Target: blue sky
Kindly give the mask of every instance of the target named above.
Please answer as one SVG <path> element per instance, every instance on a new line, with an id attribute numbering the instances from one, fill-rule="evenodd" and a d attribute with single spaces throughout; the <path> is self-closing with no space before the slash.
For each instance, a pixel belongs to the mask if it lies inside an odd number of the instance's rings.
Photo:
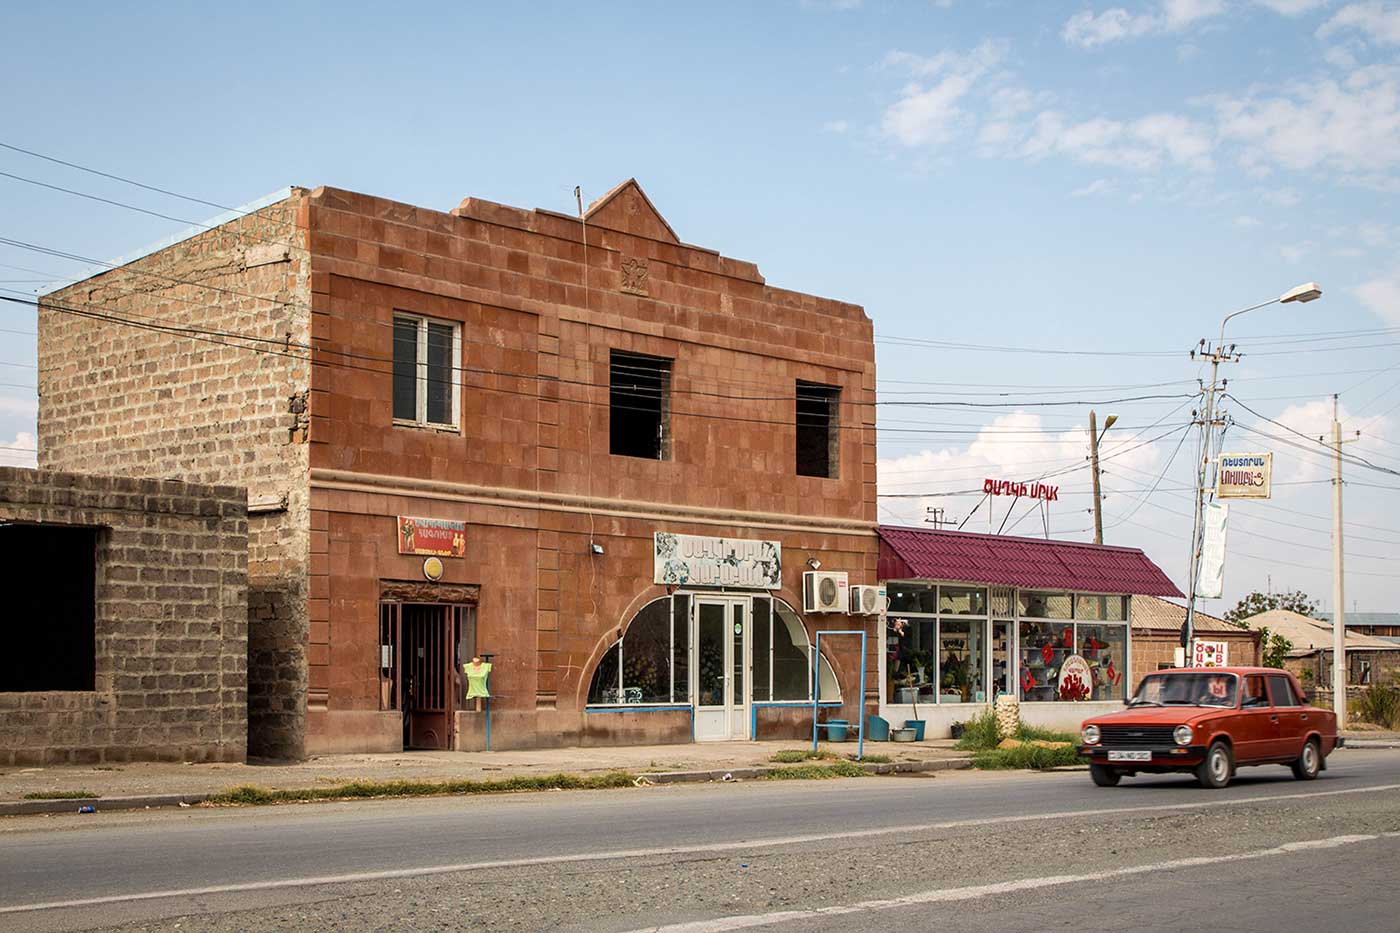
<path id="1" fill-rule="evenodd" d="M 1400 470 L 1400 212 L 1400 1 L 1178 0 L 1141 3 L 795 1 L 739 4 L 452 4 L 391 13 L 381 6 L 245 3 L 208 11 L 191 6 L 8 5 L 0 15 L 7 46 L 0 141 L 224 204 L 240 204 L 288 184 L 331 184 L 448 210 L 467 195 L 569 211 L 575 184 L 591 197 L 634 175 L 684 240 L 757 262 L 771 283 L 861 303 L 876 322 L 882 398 L 985 405 L 881 408 L 881 490 L 912 497 L 883 500 L 881 518 L 920 521 L 929 505 L 966 517 L 985 476 L 1028 480 L 1061 467 L 1052 531 L 1086 539 L 1085 426 L 1090 402 L 1121 417 L 1105 440 L 1107 541 L 1144 547 L 1177 581 L 1184 581 L 1192 438 L 1172 457 L 1192 407 L 1179 397 L 1110 402 L 1138 395 L 1181 395 L 1200 372 L 1185 353 L 1229 312 L 1316 279 L 1322 301 L 1265 308 L 1230 325 L 1247 357 L 1228 372 L 1242 402 L 1308 436 L 1328 430 L 1331 392 L 1341 392 L 1346 430 L 1364 433 L 1348 453 Z M 1236 406 L 1227 450 L 1275 450 L 1280 489 L 1271 503 L 1239 504 L 1232 515 L 1226 601 L 1270 583 L 1330 600 L 1329 495 L 1322 449 Z M 0 236 L 106 260 L 177 231 L 181 225 L 0 177 Z M 1400 476 L 1348 466 L 1348 605 L 1400 610 L 1394 555 L 1400 550 Z M 0 446 L 33 447 L 33 337 L 0 333 Z M 214 212 L 0 149 L 0 170 L 200 222 Z M 0 245 L 0 287 L 26 290 L 77 265 Z M 33 331 L 32 314 L 9 306 L 0 330 Z M 1016 513 L 1006 527 L 1038 535 L 1041 523 Z M 1248 427 L 1291 439 L 1304 450 L 1249 433 Z M 985 505 L 967 526 L 985 529 Z"/>

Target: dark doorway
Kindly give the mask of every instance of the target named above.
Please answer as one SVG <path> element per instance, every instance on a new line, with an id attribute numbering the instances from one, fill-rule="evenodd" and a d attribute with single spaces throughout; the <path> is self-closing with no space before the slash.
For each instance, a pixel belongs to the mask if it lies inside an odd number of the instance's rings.
<path id="1" fill-rule="evenodd" d="M 95 582 L 99 529 L 86 527 L 0 523 L 0 578 L 8 602 L 7 617 L 15 623 L 7 626 L 8 645 L 0 658 L 0 692 L 49 691 L 92 691 L 95 685 Z"/>
<path id="2" fill-rule="evenodd" d="M 381 695 L 383 708 L 399 708 L 403 715 L 403 747 L 407 750 L 449 750 L 454 747 L 454 724 L 462 689 L 458 672 L 474 647 L 474 628 L 471 607 L 457 605 L 388 603 L 381 605 Z"/>

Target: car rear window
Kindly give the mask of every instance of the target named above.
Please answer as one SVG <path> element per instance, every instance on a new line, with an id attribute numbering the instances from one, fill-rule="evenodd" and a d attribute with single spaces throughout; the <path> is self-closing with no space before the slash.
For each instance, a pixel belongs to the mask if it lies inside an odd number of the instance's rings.
<path id="1" fill-rule="evenodd" d="M 1274 707 L 1296 707 L 1301 705 L 1292 686 L 1291 681 L 1284 675 L 1269 675 L 1268 680 Z"/>

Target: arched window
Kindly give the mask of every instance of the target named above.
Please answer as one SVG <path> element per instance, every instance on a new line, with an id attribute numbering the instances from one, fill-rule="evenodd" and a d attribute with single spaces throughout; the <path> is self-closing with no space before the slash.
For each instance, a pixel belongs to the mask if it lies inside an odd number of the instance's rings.
<path id="1" fill-rule="evenodd" d="M 588 705 L 685 703 L 688 699 L 688 660 L 689 650 L 688 599 L 683 596 L 658 598 L 644 606 L 626 627 L 622 639 L 609 648 L 601 658 L 590 686 Z"/>
<path id="2" fill-rule="evenodd" d="M 794 609 L 781 599 L 771 599 L 772 612 L 770 616 L 770 600 L 755 598 L 753 618 L 753 699 L 760 702 L 811 701 L 811 665 L 812 645 L 803 622 Z M 821 701 L 840 700 L 839 685 L 828 661 L 824 656 L 819 663 L 818 696 Z"/>

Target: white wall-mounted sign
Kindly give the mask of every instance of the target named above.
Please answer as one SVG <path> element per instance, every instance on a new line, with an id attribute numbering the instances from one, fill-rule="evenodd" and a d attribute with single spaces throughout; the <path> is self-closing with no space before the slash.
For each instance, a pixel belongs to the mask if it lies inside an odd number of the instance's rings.
<path id="1" fill-rule="evenodd" d="M 766 589 L 782 589 L 781 544 L 775 541 L 698 536 L 657 532 L 654 536 L 654 583 L 664 585 L 691 585 L 730 586 Z"/>
<path id="2" fill-rule="evenodd" d="M 1269 499 L 1271 493 L 1272 453 L 1253 453 L 1249 454 L 1221 454 L 1217 474 L 1217 498 L 1229 499 L 1238 498 Z"/>
<path id="3" fill-rule="evenodd" d="M 1196 639 L 1193 643 L 1193 649 L 1192 667 L 1228 667 L 1228 643 L 1224 641 L 1207 641 Z"/>

